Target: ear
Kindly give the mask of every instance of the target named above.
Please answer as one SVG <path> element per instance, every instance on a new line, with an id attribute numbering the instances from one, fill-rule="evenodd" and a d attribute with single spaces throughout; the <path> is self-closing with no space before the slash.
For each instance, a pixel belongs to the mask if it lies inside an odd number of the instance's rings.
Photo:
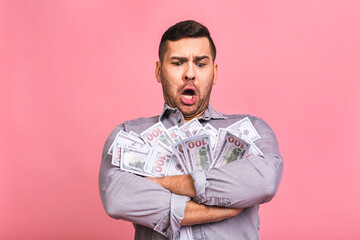
<path id="1" fill-rule="evenodd" d="M 218 72 L 218 66 L 215 62 L 214 64 L 214 74 L 213 85 L 217 84 L 216 83 Z"/>
<path id="2" fill-rule="evenodd" d="M 157 78 L 157 82 L 160 83 L 161 83 L 161 62 L 159 61 L 156 62 L 155 77 Z"/>

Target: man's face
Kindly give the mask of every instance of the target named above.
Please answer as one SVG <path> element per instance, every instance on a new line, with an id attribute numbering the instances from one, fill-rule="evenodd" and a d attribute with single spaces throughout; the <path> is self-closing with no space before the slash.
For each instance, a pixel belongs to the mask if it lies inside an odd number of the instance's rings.
<path id="1" fill-rule="evenodd" d="M 172 108 L 177 108 L 183 113 L 185 120 L 189 120 L 195 117 L 201 116 L 208 106 L 211 90 L 216 81 L 217 73 L 217 65 L 213 63 L 209 41 L 205 36 L 198 38 L 186 38 L 175 41 L 167 41 L 167 49 L 161 62 L 156 62 L 156 80 L 162 84 L 163 94 L 165 102 Z"/>

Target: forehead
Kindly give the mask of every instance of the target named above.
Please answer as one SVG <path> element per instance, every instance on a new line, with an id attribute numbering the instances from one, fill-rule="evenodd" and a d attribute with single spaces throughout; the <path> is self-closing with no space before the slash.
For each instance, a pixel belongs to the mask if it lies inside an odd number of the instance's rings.
<path id="1" fill-rule="evenodd" d="M 176 56 L 186 57 L 195 56 L 205 56 L 203 55 L 209 56 L 210 60 L 212 58 L 209 40 L 205 37 L 202 37 L 198 38 L 185 38 L 175 41 L 168 41 L 167 44 L 167 50 L 165 53 L 165 58 Z"/>

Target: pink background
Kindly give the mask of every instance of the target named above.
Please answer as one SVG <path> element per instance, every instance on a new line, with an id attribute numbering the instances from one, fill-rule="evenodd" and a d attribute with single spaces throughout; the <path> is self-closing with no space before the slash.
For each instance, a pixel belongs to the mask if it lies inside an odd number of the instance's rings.
<path id="1" fill-rule="evenodd" d="M 132 1 L 69 0 L 59 1 L 22 1 L 0 0 L 0 7 L 0 120 L 0 239 L 132 239 L 133 229 L 130 223 L 109 218 L 102 209 L 97 182 L 101 152 L 105 139 L 115 126 L 128 119 L 159 114 L 163 103 L 161 88 L 154 76 L 157 49 L 162 33 L 170 26 L 180 20 L 195 19 L 205 24 L 211 31 L 218 50 L 219 77 L 212 96 L 212 106 L 223 113 L 249 113 L 265 119 L 276 132 L 285 164 L 284 174 L 278 193 L 271 202 L 261 207 L 261 239 L 360 239 L 359 217 L 360 207 L 359 178 L 360 94 L 360 38 L 359 1 L 331 1 L 327 0 L 279 1 Z"/>

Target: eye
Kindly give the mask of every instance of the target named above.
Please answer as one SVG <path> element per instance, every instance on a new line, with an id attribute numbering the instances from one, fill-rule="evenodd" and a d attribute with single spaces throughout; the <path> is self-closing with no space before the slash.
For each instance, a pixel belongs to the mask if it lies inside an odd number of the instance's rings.
<path id="1" fill-rule="evenodd" d="M 201 68 L 202 68 L 206 65 L 203 63 L 197 63 L 196 65 Z"/>
<path id="2" fill-rule="evenodd" d="M 172 62 L 172 65 L 177 66 L 181 66 L 182 64 L 182 62 Z"/>

